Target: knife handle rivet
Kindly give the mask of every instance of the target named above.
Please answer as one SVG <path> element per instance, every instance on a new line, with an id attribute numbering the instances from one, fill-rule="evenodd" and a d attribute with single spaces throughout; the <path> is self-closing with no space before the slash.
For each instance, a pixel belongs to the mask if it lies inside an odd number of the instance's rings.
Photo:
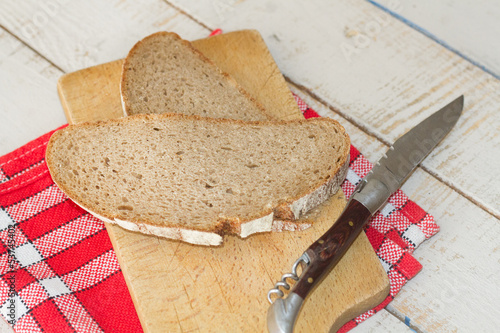
<path id="1" fill-rule="evenodd" d="M 307 279 L 308 283 L 312 283 L 314 281 L 312 277 L 310 277 Z"/>
<path id="2" fill-rule="evenodd" d="M 349 226 L 353 227 L 354 225 L 355 224 L 351 221 L 348 222 Z"/>
<path id="3" fill-rule="evenodd" d="M 322 239 L 318 240 L 319 245 L 320 244 L 323 244 L 324 242 L 324 240 L 320 240 Z"/>

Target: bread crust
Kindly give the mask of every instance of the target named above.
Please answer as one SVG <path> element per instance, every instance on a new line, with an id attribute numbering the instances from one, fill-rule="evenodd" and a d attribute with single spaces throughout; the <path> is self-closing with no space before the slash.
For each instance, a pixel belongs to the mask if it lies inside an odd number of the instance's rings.
<path id="1" fill-rule="evenodd" d="M 327 118 L 304 120 L 280 120 L 271 122 L 277 124 L 306 123 L 304 122 L 319 121 L 333 123 L 347 141 L 345 143 L 346 148 L 336 169 L 330 171 L 329 178 L 308 192 L 298 196 L 290 198 L 276 207 L 270 207 L 261 211 L 257 219 L 247 220 L 238 218 L 220 217 L 216 224 L 209 228 L 199 229 L 183 227 L 181 232 L 177 225 L 168 222 L 160 224 L 145 219 L 137 220 L 132 219 L 127 221 L 122 219 L 117 215 L 109 215 L 98 213 L 94 207 L 87 207 L 84 203 L 77 200 L 77 196 L 60 182 L 54 166 L 53 157 L 51 153 L 55 141 L 66 131 L 71 131 L 73 127 L 87 127 L 104 126 L 108 123 L 123 123 L 144 120 L 160 121 L 166 119 L 175 118 L 223 124 L 227 123 L 238 124 L 242 126 L 250 126 L 267 124 L 263 121 L 247 121 L 218 118 L 207 118 L 199 116 L 168 113 L 162 114 L 143 114 L 93 123 L 89 122 L 66 127 L 54 133 L 47 146 L 46 161 L 54 182 L 77 204 L 95 216 L 107 222 L 118 224 L 130 230 L 157 235 L 201 245 L 219 245 L 222 241 L 222 236 L 226 234 L 237 235 L 244 238 L 254 233 L 274 230 L 278 231 L 291 228 L 290 221 L 295 221 L 303 214 L 324 201 L 338 190 L 346 175 L 348 166 L 350 141 L 343 128 L 337 121 Z M 301 226 L 306 227 L 310 225 L 306 223 Z"/>
<path id="2" fill-rule="evenodd" d="M 159 36 L 170 36 L 175 38 L 196 56 L 200 58 L 204 62 L 212 66 L 233 86 L 243 95 L 256 106 L 256 107 L 267 119 L 272 120 L 276 119 L 268 114 L 265 110 L 263 106 L 259 103 L 245 90 L 227 73 L 223 72 L 213 61 L 208 58 L 201 52 L 193 46 L 190 42 L 183 39 L 177 34 L 173 32 L 160 31 L 144 38 L 135 44 L 129 52 L 122 65 L 122 77 L 120 83 L 120 93 L 123 112 L 125 116 L 132 115 L 130 112 L 130 103 L 125 90 L 125 86 L 128 79 L 128 68 L 130 64 L 131 57 L 137 52 L 148 39 L 156 38 Z"/>

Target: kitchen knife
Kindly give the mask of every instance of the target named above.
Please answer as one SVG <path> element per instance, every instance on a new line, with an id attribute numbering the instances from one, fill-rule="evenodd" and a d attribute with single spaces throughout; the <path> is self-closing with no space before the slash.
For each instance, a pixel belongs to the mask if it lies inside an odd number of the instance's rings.
<path id="1" fill-rule="evenodd" d="M 293 332 L 293 328 L 300 309 L 306 297 L 321 280 L 338 262 L 357 237 L 372 216 L 385 204 L 388 199 L 403 183 L 416 167 L 434 148 L 441 141 L 457 122 L 462 112 L 464 100 L 463 95 L 424 120 L 396 141 L 393 145 L 358 185 L 341 215 L 330 229 L 307 249 L 293 265 L 291 273 L 283 275 L 281 281 L 277 282 L 274 289 L 269 290 L 268 299 L 271 304 L 267 314 L 267 325 L 270 333 L 288 333 Z M 292 289 L 285 299 L 283 289 L 290 290 L 289 279 L 296 281 Z M 271 296 L 275 294 L 279 297 L 273 302 Z M 299 275 L 297 271 L 300 264 L 302 271 Z"/>

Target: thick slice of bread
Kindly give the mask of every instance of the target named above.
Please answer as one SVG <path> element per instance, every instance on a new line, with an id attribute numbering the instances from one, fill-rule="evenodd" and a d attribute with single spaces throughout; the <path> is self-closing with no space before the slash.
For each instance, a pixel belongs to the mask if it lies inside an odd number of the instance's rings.
<path id="1" fill-rule="evenodd" d="M 126 115 L 161 113 L 177 113 L 216 118 L 225 118 L 245 120 L 266 120 L 271 119 L 257 102 L 238 85 L 236 81 L 227 74 L 222 72 L 207 58 L 187 41 L 181 39 L 177 34 L 169 32 L 159 32 L 145 38 L 137 43 L 131 50 L 125 60 L 122 73 L 121 90 L 122 104 Z"/>
<path id="2" fill-rule="evenodd" d="M 350 141 L 342 126 L 333 120 L 325 118 L 295 121 L 251 122 L 169 114 L 156 115 L 138 115 L 105 122 L 73 125 L 56 132 L 51 138 L 47 148 L 46 161 L 55 183 L 75 202 L 102 220 L 118 224 L 128 229 L 202 245 L 219 245 L 224 234 L 233 234 L 245 237 L 255 232 L 272 231 L 274 219 L 296 219 L 325 200 L 337 191 L 347 172 Z"/>

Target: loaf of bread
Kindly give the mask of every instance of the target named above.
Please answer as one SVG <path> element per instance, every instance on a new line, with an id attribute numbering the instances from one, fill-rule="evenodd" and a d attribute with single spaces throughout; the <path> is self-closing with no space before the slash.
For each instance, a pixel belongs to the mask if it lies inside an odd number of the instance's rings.
<path id="1" fill-rule="evenodd" d="M 187 41 L 181 39 L 177 34 L 169 32 L 159 32 L 145 38 L 137 43 L 130 51 L 123 64 L 122 80 L 120 88 L 123 108 L 126 115 L 161 113 L 177 113 L 216 118 L 226 118 L 255 121 L 271 119 L 260 105 L 247 93 L 227 74 L 222 72 L 207 58 Z"/>
<path id="2" fill-rule="evenodd" d="M 272 231 L 274 220 L 295 220 L 337 191 L 347 172 L 350 141 L 342 126 L 335 121 L 327 118 L 291 121 L 253 122 L 171 114 L 132 116 L 110 121 L 69 126 L 55 133 L 51 138 L 47 148 L 46 161 L 54 181 L 74 202 L 100 219 L 133 230 L 202 245 L 219 245 L 226 234 L 246 237 L 257 232 Z"/>

